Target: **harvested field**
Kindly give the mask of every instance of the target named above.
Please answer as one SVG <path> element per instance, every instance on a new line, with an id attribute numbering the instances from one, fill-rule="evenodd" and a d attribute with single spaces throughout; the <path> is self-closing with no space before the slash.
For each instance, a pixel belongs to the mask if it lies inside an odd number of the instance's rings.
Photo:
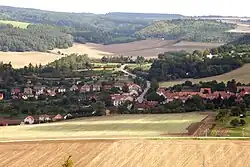
<path id="1" fill-rule="evenodd" d="M 188 133 L 187 128 L 191 123 L 199 122 L 207 116 L 202 114 L 196 113 L 184 113 L 182 114 L 170 114 L 148 115 L 122 115 L 102 117 L 83 118 L 72 120 L 71 121 L 36 125 L 27 125 L 7 127 L 0 127 L 0 140 L 15 139 L 53 138 L 82 137 L 86 138 L 91 137 L 154 137 L 158 137 L 163 134 L 184 133 Z"/>
<path id="2" fill-rule="evenodd" d="M 82 54 L 88 54 L 88 55 L 90 58 L 99 59 L 103 57 L 105 55 L 111 55 L 112 53 L 107 52 L 96 49 L 95 48 L 88 45 L 82 44 L 78 44 L 76 43 L 73 45 L 74 46 L 67 49 L 55 49 L 51 52 L 58 53 L 59 50 L 61 53 L 68 54 L 68 55 L 73 53 Z"/>
<path id="3" fill-rule="evenodd" d="M 216 76 L 204 78 L 196 79 L 188 79 L 176 81 L 168 82 L 159 82 L 160 86 L 165 87 L 169 87 L 177 84 L 181 84 L 185 82 L 187 80 L 192 81 L 194 83 L 199 83 L 201 81 L 205 81 L 203 82 L 217 80 L 219 82 L 223 81 L 224 82 L 226 83 L 228 81 L 234 79 L 238 82 L 244 83 L 246 84 L 250 83 L 250 72 L 249 74 L 250 68 L 250 64 L 245 64 L 244 66 L 235 70 L 231 71 L 231 72 Z"/>
<path id="4" fill-rule="evenodd" d="M 39 52 L 0 52 L 0 61 L 7 63 L 11 62 L 13 67 L 16 68 L 21 68 L 30 63 L 34 64 L 32 65 L 38 64 L 39 66 L 40 62 L 43 66 L 44 65 L 57 59 L 59 59 L 64 56 L 60 55 L 58 55 L 49 53 Z"/>
<path id="5" fill-rule="evenodd" d="M 193 42 L 170 40 L 151 39 L 147 39 L 147 40 L 138 41 L 129 43 L 119 44 L 106 45 L 92 44 L 87 44 L 87 46 L 89 46 L 98 50 L 104 51 L 105 52 L 112 53 L 116 55 L 133 56 L 133 57 L 142 56 L 149 58 L 153 58 L 157 57 L 159 53 L 162 53 L 170 51 L 179 51 L 183 50 L 187 51 L 200 50 L 217 47 L 223 44 L 219 43 L 203 43 Z"/>
<path id="6" fill-rule="evenodd" d="M 207 140 L 132 140 L 110 141 L 100 140 L 98 141 L 71 141 L 39 142 L 17 143 L 4 143 L 0 144 L 0 150 L 1 154 L 0 159 L 0 166 L 17 167 L 31 167 L 35 166 L 48 167 L 59 167 L 70 154 L 75 165 L 76 166 L 97 167 L 135 167 L 133 166 L 142 167 L 198 167 L 202 166 L 215 167 L 225 167 L 232 166 L 249 167 L 250 163 L 249 159 L 250 155 L 250 143 L 247 141 L 223 141 L 217 140 L 215 141 Z"/>

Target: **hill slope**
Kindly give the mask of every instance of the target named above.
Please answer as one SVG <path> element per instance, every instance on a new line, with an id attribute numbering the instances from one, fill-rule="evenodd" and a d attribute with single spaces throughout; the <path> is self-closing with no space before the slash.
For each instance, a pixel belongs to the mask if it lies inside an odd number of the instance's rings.
<path id="1" fill-rule="evenodd" d="M 226 33 L 226 30 L 227 31 L 234 28 L 233 24 L 222 23 L 214 21 L 204 20 L 175 20 L 171 21 L 163 21 L 155 22 L 151 25 L 137 32 L 138 35 L 141 35 L 147 37 L 155 37 L 160 38 L 164 37 L 167 39 L 180 39 L 180 38 L 193 41 L 212 42 L 223 42 L 232 40 L 232 36 L 230 33 Z"/>
<path id="2" fill-rule="evenodd" d="M 230 80 L 234 79 L 238 82 L 244 83 L 246 84 L 250 83 L 250 72 L 249 74 L 250 68 L 250 64 L 246 64 L 241 67 L 228 73 L 227 73 L 220 75 L 211 77 L 196 79 L 185 79 L 177 81 L 169 82 L 160 82 L 160 86 L 164 86 L 167 87 L 172 86 L 177 84 L 181 84 L 188 80 L 192 81 L 194 83 L 199 83 L 201 81 L 210 81 L 217 80 L 218 82 L 221 81 L 226 82 Z"/>

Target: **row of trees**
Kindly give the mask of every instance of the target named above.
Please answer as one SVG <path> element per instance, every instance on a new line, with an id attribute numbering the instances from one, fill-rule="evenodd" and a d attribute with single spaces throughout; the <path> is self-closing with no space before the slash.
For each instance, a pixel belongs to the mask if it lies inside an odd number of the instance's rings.
<path id="1" fill-rule="evenodd" d="M 184 52 L 182 53 L 174 53 L 170 52 L 172 53 L 159 54 L 159 59 L 154 61 L 149 72 L 149 77 L 150 79 L 155 78 L 160 81 L 166 81 L 178 79 L 183 78 L 199 78 L 213 76 L 225 73 L 233 70 L 242 66 L 243 62 L 241 61 L 240 57 L 227 56 L 219 57 L 214 57 L 210 59 L 199 57 L 194 58 L 194 57 Z"/>

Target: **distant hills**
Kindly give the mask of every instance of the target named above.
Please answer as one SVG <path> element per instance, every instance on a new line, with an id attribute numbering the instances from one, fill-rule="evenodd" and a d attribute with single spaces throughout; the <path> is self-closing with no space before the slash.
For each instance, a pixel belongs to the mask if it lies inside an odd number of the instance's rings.
<path id="1" fill-rule="evenodd" d="M 9 23 L 15 23 L 12 21 L 18 21 L 18 24 L 24 23 L 28 25 L 27 30 L 23 30 L 27 35 L 22 35 L 21 31 L 16 28 L 3 26 L 5 27 L 0 30 L 0 34 L 5 41 L 12 38 L 12 43 L 8 43 L 7 48 L 4 44 L 0 44 L 0 50 L 29 50 L 34 48 L 38 48 L 35 50 L 44 50 L 47 48 L 53 48 L 58 45 L 64 48 L 73 42 L 84 43 L 89 42 L 105 44 L 124 43 L 141 40 L 148 38 L 157 38 L 174 39 L 176 40 L 183 39 L 196 42 L 227 42 L 232 40 L 230 33 L 226 33 L 226 31 L 234 27 L 234 24 L 228 24 L 207 19 L 202 21 L 194 17 L 188 17 L 178 14 L 137 13 L 130 13 L 116 12 L 104 14 L 80 13 L 75 13 L 57 12 L 34 9 L 21 8 L 5 6 L 0 6 L 0 24 Z M 37 41 L 43 41 L 45 47 L 35 46 L 27 46 L 28 44 L 27 40 L 33 32 L 30 27 L 35 24 L 37 30 L 33 33 L 44 32 L 39 30 L 39 26 L 45 25 L 54 26 L 53 31 L 48 31 L 43 35 L 35 34 L 36 38 L 42 37 Z M 55 37 L 54 41 L 59 41 L 63 39 L 64 43 L 53 42 L 52 44 L 43 38 L 47 36 L 53 36 Z M 18 32 L 18 37 L 14 36 L 9 33 L 6 36 L 4 32 L 11 32 L 13 31 Z M 209 18 L 214 16 L 203 16 Z M 71 36 L 73 41 L 67 36 Z M 16 46 L 14 49 L 10 46 Z M 59 36 L 55 34 L 61 34 Z"/>

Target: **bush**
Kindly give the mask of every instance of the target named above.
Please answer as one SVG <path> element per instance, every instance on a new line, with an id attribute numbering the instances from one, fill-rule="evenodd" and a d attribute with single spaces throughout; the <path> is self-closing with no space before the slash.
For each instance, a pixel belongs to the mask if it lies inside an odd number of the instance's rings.
<path id="1" fill-rule="evenodd" d="M 231 120 L 230 123 L 231 126 L 236 127 L 240 125 L 240 122 L 238 118 L 235 118 Z"/>
<path id="2" fill-rule="evenodd" d="M 244 119 L 240 119 L 240 121 L 239 122 L 241 126 L 244 126 L 246 123 Z"/>

